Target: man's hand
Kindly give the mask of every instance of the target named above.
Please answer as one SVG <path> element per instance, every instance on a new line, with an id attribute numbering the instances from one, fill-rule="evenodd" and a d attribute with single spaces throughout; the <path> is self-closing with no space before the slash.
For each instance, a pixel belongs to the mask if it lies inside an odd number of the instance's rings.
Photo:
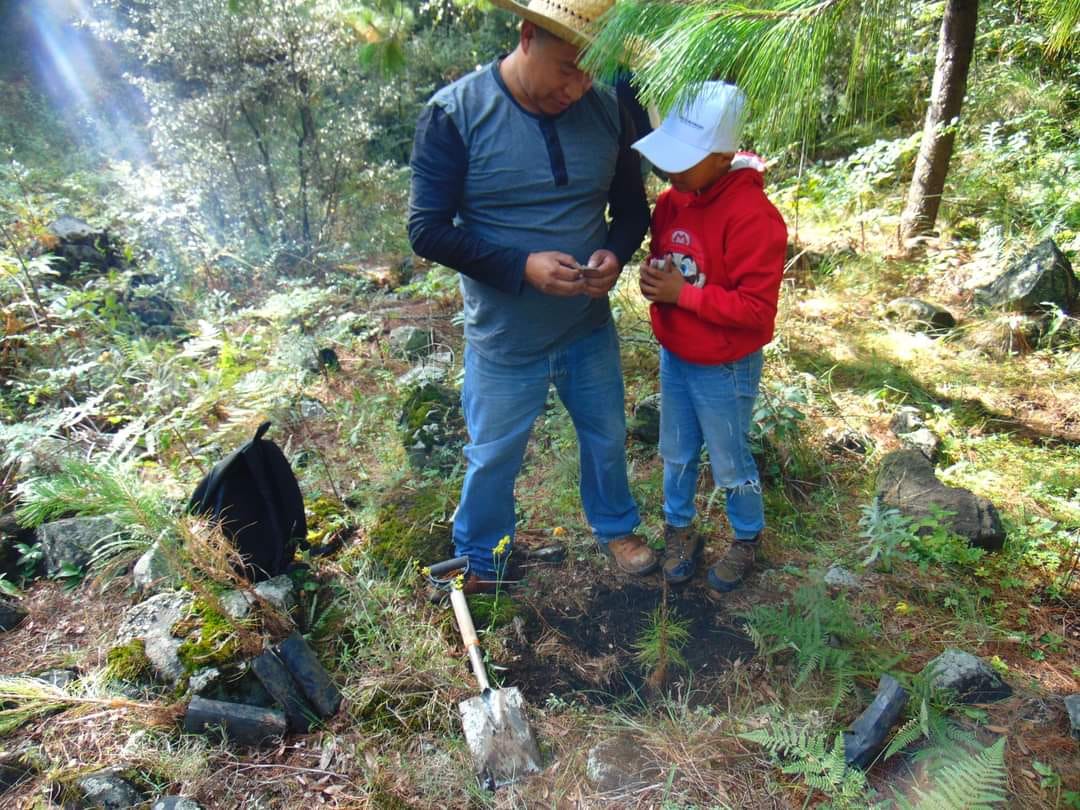
<path id="1" fill-rule="evenodd" d="M 568 297 L 586 293 L 586 282 L 581 272 L 577 267 L 577 262 L 573 256 L 557 251 L 544 251 L 529 254 L 525 270 L 525 280 L 544 294 Z"/>
<path id="2" fill-rule="evenodd" d="M 618 279 L 621 269 L 618 259 L 611 250 L 601 249 L 594 252 L 589 260 L 587 269 L 583 271 L 586 283 L 586 294 L 594 298 L 602 298 L 613 288 Z"/>
<path id="3" fill-rule="evenodd" d="M 682 287 L 686 283 L 680 271 L 674 267 L 669 257 L 664 260 L 663 268 L 655 268 L 648 260 L 640 265 L 640 288 L 643 295 L 651 302 L 677 304 Z"/>

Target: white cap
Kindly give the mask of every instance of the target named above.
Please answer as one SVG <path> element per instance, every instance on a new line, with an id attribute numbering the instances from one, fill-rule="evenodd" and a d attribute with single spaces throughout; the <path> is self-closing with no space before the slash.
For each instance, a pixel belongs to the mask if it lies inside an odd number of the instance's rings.
<path id="1" fill-rule="evenodd" d="M 690 102 L 669 112 L 657 130 L 633 143 L 633 147 L 660 170 L 669 173 L 686 171 L 703 160 L 712 152 L 736 152 L 743 124 L 746 98 L 742 91 L 732 84 L 714 81 L 704 83 L 699 93 Z"/>

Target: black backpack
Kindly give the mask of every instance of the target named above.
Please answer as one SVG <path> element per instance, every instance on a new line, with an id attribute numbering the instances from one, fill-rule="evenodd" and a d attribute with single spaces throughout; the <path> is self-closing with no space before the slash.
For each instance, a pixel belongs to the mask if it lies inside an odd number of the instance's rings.
<path id="1" fill-rule="evenodd" d="M 244 575 L 254 583 L 284 573 L 293 560 L 297 546 L 308 549 L 306 520 L 303 499 L 298 483 L 284 454 L 274 442 L 263 438 L 271 424 L 268 420 L 259 426 L 253 439 L 218 463 L 199 483 L 188 504 L 188 513 L 206 516 L 220 523 L 223 533 L 237 548 L 245 560 Z"/>

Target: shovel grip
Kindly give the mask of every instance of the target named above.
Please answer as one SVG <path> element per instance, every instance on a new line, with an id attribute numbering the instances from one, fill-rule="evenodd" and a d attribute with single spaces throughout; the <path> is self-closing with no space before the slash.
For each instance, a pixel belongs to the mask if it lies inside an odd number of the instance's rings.
<path id="1" fill-rule="evenodd" d="M 460 589 L 452 588 L 450 594 L 450 599 L 462 639 L 466 647 L 473 672 L 482 691 L 487 691 L 490 687 L 479 646 L 479 641 L 468 606 L 465 594 Z"/>

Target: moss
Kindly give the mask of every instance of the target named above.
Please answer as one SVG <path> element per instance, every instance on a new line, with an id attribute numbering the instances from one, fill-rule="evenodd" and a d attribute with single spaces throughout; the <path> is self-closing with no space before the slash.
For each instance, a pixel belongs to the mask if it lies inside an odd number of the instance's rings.
<path id="1" fill-rule="evenodd" d="M 506 594 L 493 595 L 475 594 L 468 599 L 471 614 L 475 625 L 479 627 L 497 628 L 512 622 L 519 612 L 517 604 Z"/>
<path id="2" fill-rule="evenodd" d="M 335 498 L 326 496 L 322 496 L 307 505 L 307 540 L 314 549 L 334 540 L 337 535 L 348 527 L 348 516 L 345 505 Z"/>
<path id="3" fill-rule="evenodd" d="M 151 663 L 146 654 L 144 641 L 140 639 L 134 639 L 126 643 L 112 648 L 106 653 L 106 675 L 111 680 L 119 680 L 133 682 L 150 673 Z"/>
<path id="4" fill-rule="evenodd" d="M 234 661 L 242 652 L 240 638 L 236 630 L 235 621 L 217 611 L 203 599 L 195 599 L 186 616 L 174 624 L 172 631 L 175 636 L 185 638 L 176 652 L 185 670 L 189 674 L 202 667 L 223 665 Z"/>
<path id="5" fill-rule="evenodd" d="M 426 564 L 449 558 L 452 554 L 449 527 L 446 518 L 448 507 L 444 493 L 432 485 L 413 492 L 406 492 L 380 507 L 373 525 L 368 534 L 368 550 L 372 558 L 392 575 L 401 575 L 414 560 Z"/>

